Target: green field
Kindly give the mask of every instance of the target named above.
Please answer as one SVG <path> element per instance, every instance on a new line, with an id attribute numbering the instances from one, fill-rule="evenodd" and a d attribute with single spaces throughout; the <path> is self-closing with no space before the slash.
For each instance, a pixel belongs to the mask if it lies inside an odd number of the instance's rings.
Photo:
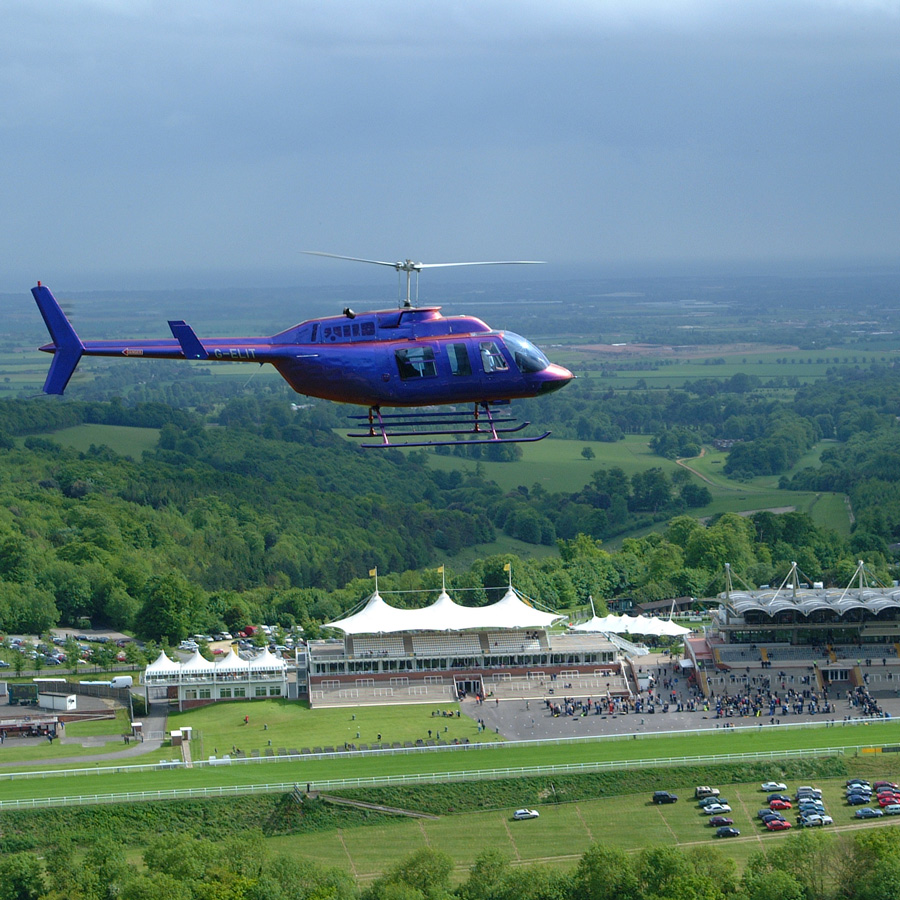
<path id="1" fill-rule="evenodd" d="M 616 443 L 584 442 L 549 438 L 540 442 L 523 445 L 523 458 L 515 462 L 479 462 L 482 472 L 506 491 L 539 483 L 550 492 L 575 493 L 587 484 L 596 470 L 619 467 L 629 476 L 656 466 L 671 475 L 678 464 L 650 452 L 648 436 L 630 435 Z M 728 454 L 706 448 L 703 456 L 684 461 L 685 466 L 696 473 L 699 481 L 709 488 L 714 500 L 707 506 L 690 512 L 694 515 L 704 517 L 730 512 L 795 509 L 810 514 L 817 524 L 832 528 L 842 535 L 850 535 L 849 511 L 843 496 L 779 490 L 777 476 L 758 477 L 746 483 L 729 480 L 722 472 Z M 440 471 L 473 471 L 477 463 L 470 460 L 431 453 L 428 465 Z M 832 442 L 819 442 L 788 475 L 804 467 L 817 464 L 819 456 Z M 580 452 L 587 445 L 595 452 L 595 459 L 585 461 Z"/>
<path id="2" fill-rule="evenodd" d="M 97 424 L 86 424 L 60 430 L 51 434 L 51 438 L 58 443 L 81 452 L 87 452 L 92 445 L 99 446 L 106 445 L 117 454 L 139 460 L 143 451 L 154 449 L 158 443 L 159 429 Z"/>

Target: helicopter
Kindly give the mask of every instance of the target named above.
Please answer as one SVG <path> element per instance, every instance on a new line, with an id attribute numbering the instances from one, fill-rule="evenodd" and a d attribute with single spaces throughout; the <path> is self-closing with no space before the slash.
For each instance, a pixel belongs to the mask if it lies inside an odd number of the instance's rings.
<path id="1" fill-rule="evenodd" d="M 540 441 L 551 434 L 521 435 L 530 422 L 517 423 L 504 409 L 513 399 L 537 397 L 563 388 L 574 376 L 568 369 L 552 363 L 532 342 L 512 332 L 493 330 L 478 317 L 442 315 L 438 306 L 415 306 L 410 295 L 412 272 L 418 276 L 421 269 L 445 266 L 527 264 L 533 261 L 506 261 L 466 263 L 418 263 L 408 259 L 394 263 L 308 251 L 312 254 L 392 267 L 407 277 L 406 296 L 398 308 L 357 313 L 346 307 L 340 316 L 311 319 L 269 337 L 200 338 L 184 320 L 168 321 L 172 339 L 109 341 L 82 341 L 50 290 L 40 282 L 31 291 L 53 341 L 38 348 L 54 356 L 42 391 L 52 395 L 62 395 L 82 356 L 241 362 L 272 365 L 297 394 L 369 408 L 367 414 L 349 416 L 362 429 L 347 436 L 363 439 L 362 448 L 455 446 L 461 438 L 471 443 L 516 443 Z M 433 407 L 472 404 L 471 411 L 439 411 Z M 400 408 L 406 411 L 386 414 L 383 408 Z"/>

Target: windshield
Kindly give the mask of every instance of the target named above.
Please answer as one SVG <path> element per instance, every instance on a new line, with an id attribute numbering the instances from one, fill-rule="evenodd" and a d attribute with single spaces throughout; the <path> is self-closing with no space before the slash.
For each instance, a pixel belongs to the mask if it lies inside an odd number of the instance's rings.
<path id="1" fill-rule="evenodd" d="M 539 349 L 526 339 L 516 334 L 509 332 L 504 332 L 503 337 L 506 344 L 513 357 L 518 368 L 524 373 L 534 373 L 546 369 L 550 364 L 549 360 Z"/>

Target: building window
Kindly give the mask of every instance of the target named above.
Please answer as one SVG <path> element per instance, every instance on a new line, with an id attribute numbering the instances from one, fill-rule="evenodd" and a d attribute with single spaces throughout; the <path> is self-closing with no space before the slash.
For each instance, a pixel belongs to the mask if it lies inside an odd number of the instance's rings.
<path id="1" fill-rule="evenodd" d="M 232 696 L 232 688 L 221 688 L 219 694 L 220 698 L 230 699 Z"/>
<path id="2" fill-rule="evenodd" d="M 211 699 L 211 688 L 204 688 L 199 690 L 198 695 L 199 699 Z"/>
<path id="3" fill-rule="evenodd" d="M 281 686 L 277 686 L 273 687 L 270 687 L 269 692 L 269 696 L 281 696 Z"/>
<path id="4" fill-rule="evenodd" d="M 246 687 L 234 687 L 234 698 L 242 698 L 246 697 Z"/>
<path id="5" fill-rule="evenodd" d="M 255 688 L 254 695 L 257 697 L 263 697 L 267 696 L 267 690 L 265 686 L 256 686 Z"/>

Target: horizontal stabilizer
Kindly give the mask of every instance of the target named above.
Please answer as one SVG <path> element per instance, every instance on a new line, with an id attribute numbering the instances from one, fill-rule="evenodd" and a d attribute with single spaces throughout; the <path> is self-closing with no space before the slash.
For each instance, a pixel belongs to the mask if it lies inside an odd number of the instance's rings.
<path id="1" fill-rule="evenodd" d="M 48 394 L 62 395 L 84 351 L 84 347 L 50 290 L 40 283 L 31 290 L 33 295 L 53 341 L 53 347 L 41 348 L 53 351 L 55 355 L 42 391 Z"/>
<path id="2" fill-rule="evenodd" d="M 209 359 L 209 353 L 206 351 L 193 329 L 182 320 L 168 322 L 173 335 L 179 343 L 186 359 L 203 360 Z"/>

